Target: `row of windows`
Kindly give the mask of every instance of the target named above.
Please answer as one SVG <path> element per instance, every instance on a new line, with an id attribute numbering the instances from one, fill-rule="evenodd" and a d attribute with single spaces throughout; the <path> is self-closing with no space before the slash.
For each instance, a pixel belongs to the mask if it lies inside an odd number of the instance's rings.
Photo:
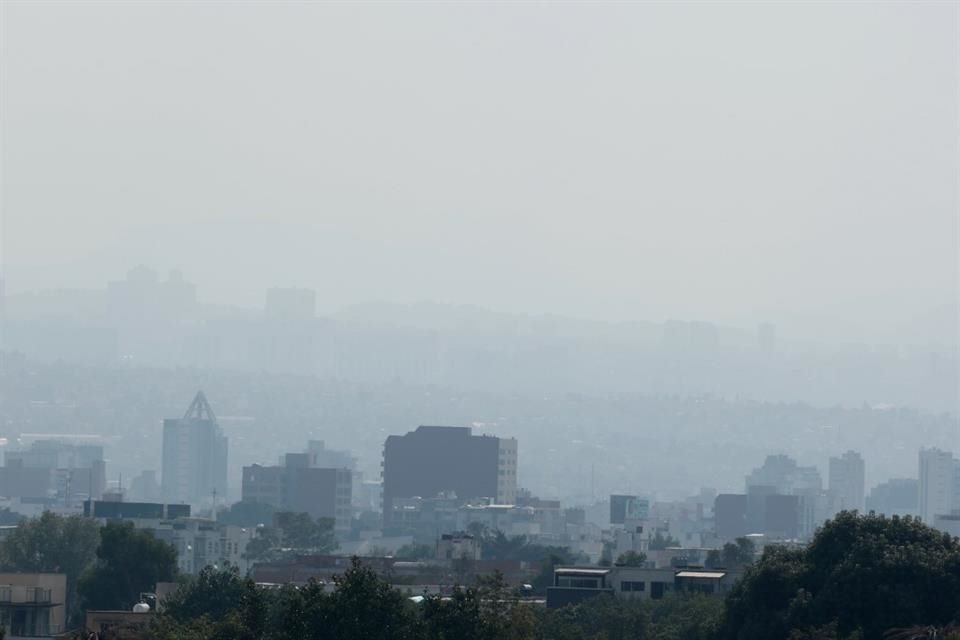
<path id="1" fill-rule="evenodd" d="M 563 587 L 586 588 L 599 588 L 599 579 L 593 578 L 559 577 L 558 582 L 558 586 Z"/>
<path id="2" fill-rule="evenodd" d="M 620 590 L 624 592 L 643 592 L 646 590 L 646 586 L 645 582 L 639 581 L 622 581 L 620 584 Z"/>

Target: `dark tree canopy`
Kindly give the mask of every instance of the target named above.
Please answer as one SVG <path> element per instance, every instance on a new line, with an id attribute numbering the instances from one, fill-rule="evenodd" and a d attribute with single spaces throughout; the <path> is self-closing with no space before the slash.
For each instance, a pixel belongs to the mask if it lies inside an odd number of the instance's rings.
<path id="1" fill-rule="evenodd" d="M 67 615 L 72 616 L 78 613 L 77 582 L 80 576 L 96 559 L 96 551 L 99 541 L 99 528 L 96 522 L 76 516 L 61 516 L 48 511 L 37 517 L 22 521 L 0 545 L 0 566 L 4 571 L 23 572 L 45 572 L 65 574 L 67 583 Z"/>
<path id="2" fill-rule="evenodd" d="M 960 544 L 957 539 L 932 529 L 913 518 L 886 517 L 845 512 L 823 525 L 807 549 L 796 550 L 768 547 L 760 561 L 753 565 L 728 597 L 723 637 L 733 639 L 786 637 L 791 630 L 818 629 L 834 624 L 838 638 L 861 632 L 867 638 L 877 638 L 885 631 L 919 624 L 946 625 L 960 615 Z"/>
<path id="3" fill-rule="evenodd" d="M 663 550 L 672 547 L 680 546 L 679 541 L 674 538 L 669 534 L 665 535 L 660 531 L 657 531 L 654 536 L 649 542 L 649 550 Z"/>
<path id="4" fill-rule="evenodd" d="M 335 521 L 330 518 L 320 518 L 313 520 L 308 513 L 292 512 L 276 512 L 273 518 L 274 525 L 258 528 L 257 536 L 248 544 L 246 558 L 258 561 L 273 561 L 280 560 L 294 553 L 304 552 L 317 553 L 329 553 L 337 549 L 339 545 L 334 531 Z"/>
<path id="5" fill-rule="evenodd" d="M 647 558 L 644 553 L 633 550 L 628 550 L 618 556 L 615 564 L 622 566 L 640 567 L 645 565 Z"/>
<path id="6" fill-rule="evenodd" d="M 755 549 L 754 543 L 748 538 L 744 537 L 740 537 L 733 543 L 726 543 L 721 550 L 711 550 L 708 554 L 706 562 L 708 567 L 713 568 L 740 569 L 752 563 L 754 559 Z"/>
<path id="7" fill-rule="evenodd" d="M 155 538 L 151 531 L 135 529 L 132 523 L 109 522 L 100 529 L 100 543 L 96 550 L 97 562 L 81 576 L 78 586 L 78 590 L 86 609 L 129 609 L 137 600 L 139 593 L 152 591 L 158 582 L 174 581 L 177 573 L 177 557 L 174 547 Z"/>

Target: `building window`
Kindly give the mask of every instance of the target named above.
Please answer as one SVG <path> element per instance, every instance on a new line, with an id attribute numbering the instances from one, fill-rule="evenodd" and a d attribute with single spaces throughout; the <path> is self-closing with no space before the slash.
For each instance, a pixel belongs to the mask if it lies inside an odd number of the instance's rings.
<path id="1" fill-rule="evenodd" d="M 585 578 L 563 577 L 558 578 L 558 586 L 562 587 L 583 588 L 599 588 L 599 581 L 594 578 Z"/>
<path id="2" fill-rule="evenodd" d="M 663 597 L 664 593 L 670 591 L 670 584 L 663 582 L 651 582 L 651 599 L 659 599 Z"/>
<path id="3" fill-rule="evenodd" d="M 645 592 L 645 582 L 639 581 L 621 581 L 621 592 Z"/>

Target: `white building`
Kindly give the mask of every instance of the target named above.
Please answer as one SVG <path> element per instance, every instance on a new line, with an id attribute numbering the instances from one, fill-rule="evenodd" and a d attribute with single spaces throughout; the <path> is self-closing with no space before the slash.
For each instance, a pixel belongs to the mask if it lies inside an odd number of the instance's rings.
<path id="1" fill-rule="evenodd" d="M 836 511 L 851 510 L 864 511 L 865 505 L 865 464 L 859 453 L 852 451 L 848 451 L 839 457 L 831 457 L 829 463 L 829 489 L 834 495 Z"/>
<path id="2" fill-rule="evenodd" d="M 229 565 L 238 567 L 241 575 L 246 575 L 252 564 L 246 557 L 248 544 L 256 536 L 256 529 L 221 525 L 211 520 L 203 518 L 181 518 L 174 521 L 160 522 L 153 529 L 154 535 L 159 539 L 169 543 L 176 549 L 179 572 L 186 574 L 196 574 L 209 565 L 223 568 Z"/>
<path id="3" fill-rule="evenodd" d="M 945 515 L 950 513 L 953 505 L 955 462 L 951 452 L 945 451 L 935 448 L 928 449 L 924 448 L 919 451 L 919 514 L 924 523 L 934 525 L 936 515 Z"/>

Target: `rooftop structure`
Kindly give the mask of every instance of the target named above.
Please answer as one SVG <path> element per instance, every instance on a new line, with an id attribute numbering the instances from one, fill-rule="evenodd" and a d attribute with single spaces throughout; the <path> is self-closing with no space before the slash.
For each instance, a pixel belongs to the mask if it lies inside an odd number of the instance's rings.
<path id="1" fill-rule="evenodd" d="M 226 497 L 227 490 L 227 455 L 228 443 L 204 394 L 200 390 L 181 419 L 164 419 L 163 432 L 163 451 L 161 491 L 165 501 L 197 504 L 215 501 L 216 496 Z"/>

